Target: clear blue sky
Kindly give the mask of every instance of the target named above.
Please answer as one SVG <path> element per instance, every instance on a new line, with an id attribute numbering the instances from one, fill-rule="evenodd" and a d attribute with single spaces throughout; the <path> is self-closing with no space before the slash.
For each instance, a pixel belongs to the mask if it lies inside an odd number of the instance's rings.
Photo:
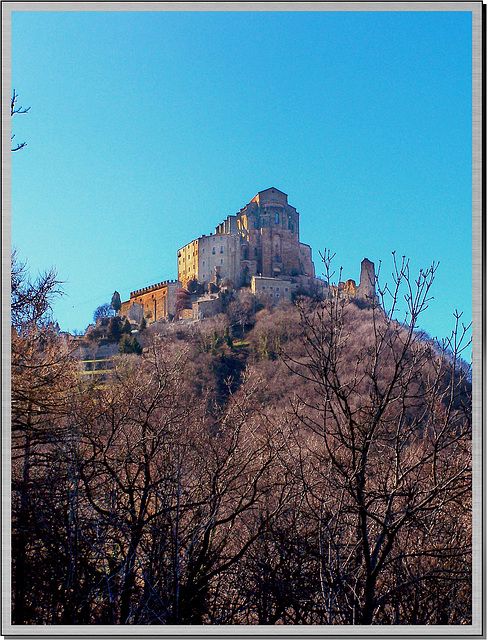
<path id="1" fill-rule="evenodd" d="M 64 330 L 85 330 L 97 306 L 110 300 L 115 288 L 126 301 L 130 291 L 177 276 L 177 250 L 243 207 L 259 191 L 273 186 L 285 192 L 300 214 L 302 241 L 311 245 L 318 275 L 321 271 L 318 252 L 326 248 L 336 253 L 335 267 L 343 266 L 343 278 L 358 280 L 363 257 L 379 263 L 385 280 L 390 280 L 392 250 L 409 257 L 414 272 L 440 261 L 431 303 L 420 324 L 432 336 L 445 337 L 453 327 L 453 310 L 463 310 L 466 323 L 471 320 L 472 212 L 472 97 L 471 12 L 278 12 L 36 12 L 12 13 L 12 84 L 30 113 L 13 117 L 12 126 L 18 142 L 27 141 L 27 147 L 12 155 L 12 241 L 35 274 L 54 265 L 64 283 L 65 297 L 55 304 L 54 315 Z"/>

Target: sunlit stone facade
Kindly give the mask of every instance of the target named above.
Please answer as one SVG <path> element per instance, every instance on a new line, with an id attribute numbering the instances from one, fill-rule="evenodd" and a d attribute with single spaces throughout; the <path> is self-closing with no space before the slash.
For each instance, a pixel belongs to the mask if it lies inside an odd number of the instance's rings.
<path id="1" fill-rule="evenodd" d="M 178 278 L 185 287 L 193 278 L 202 283 L 212 282 L 227 279 L 236 287 L 249 286 L 253 276 L 272 278 L 303 275 L 314 278 L 314 267 L 310 247 L 299 241 L 299 215 L 295 208 L 289 205 L 286 194 L 274 188 L 270 188 L 260 192 L 244 207 L 236 215 L 231 215 L 215 228 L 215 234 L 205 235 L 189 243 L 178 251 Z"/>

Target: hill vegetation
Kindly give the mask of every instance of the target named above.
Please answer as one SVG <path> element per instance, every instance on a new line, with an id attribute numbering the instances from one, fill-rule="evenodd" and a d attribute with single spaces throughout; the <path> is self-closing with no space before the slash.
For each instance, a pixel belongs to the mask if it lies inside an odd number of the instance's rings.
<path id="1" fill-rule="evenodd" d="M 434 279 L 434 267 L 412 280 L 406 262 L 395 264 L 395 290 L 378 289 L 380 304 L 360 304 L 339 295 L 323 301 L 302 297 L 291 303 L 248 310 L 245 318 L 238 304 L 219 316 L 197 323 L 145 327 L 136 336 L 142 353 L 112 353 L 106 375 L 92 378 L 80 374 L 79 342 L 57 332 L 45 316 L 59 283 L 52 272 L 32 283 L 14 260 L 12 351 L 12 618 L 13 624 L 196 624 L 217 625 L 471 624 L 471 385 L 468 367 L 462 359 L 467 330 L 458 315 L 452 336 L 440 344 L 427 338 L 417 327 Z M 100 338 L 82 343 L 94 358 Z M 396 318 L 399 299 L 408 311 L 401 322 Z"/>

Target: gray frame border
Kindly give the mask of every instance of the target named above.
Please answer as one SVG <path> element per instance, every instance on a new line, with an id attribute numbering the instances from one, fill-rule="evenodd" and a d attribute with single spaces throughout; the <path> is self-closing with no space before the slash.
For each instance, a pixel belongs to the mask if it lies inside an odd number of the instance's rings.
<path id="1" fill-rule="evenodd" d="M 7 638 L 50 637 L 116 637 L 133 636 L 144 637 L 167 636 L 171 637 L 226 636 L 242 637 L 255 636 L 306 636 L 355 637 L 359 635 L 413 637 L 426 635 L 432 637 L 484 637 L 484 610 L 485 596 L 483 592 L 485 561 L 482 545 L 484 538 L 484 481 L 482 465 L 485 445 L 482 432 L 486 411 L 483 405 L 485 346 L 483 339 L 485 328 L 485 285 L 483 245 L 485 230 L 482 217 L 485 207 L 482 177 L 483 142 L 484 136 L 482 114 L 485 71 L 482 67 L 482 25 L 485 9 L 481 0 L 473 2 L 2 2 L 2 92 L 3 96 L 2 129 L 2 350 L 2 478 L 2 632 Z M 472 202 L 473 310 L 473 508 L 473 624 L 469 626 L 333 627 L 247 626 L 231 627 L 184 626 L 152 626 L 150 634 L 147 627 L 138 625 L 124 627 L 99 625 L 65 626 L 12 626 L 10 614 L 10 521 L 11 516 L 9 487 L 10 483 L 10 328 L 9 324 L 10 254 L 11 167 L 9 106 L 11 93 L 11 11 L 52 11 L 64 11 L 467 11 L 472 13 Z"/>

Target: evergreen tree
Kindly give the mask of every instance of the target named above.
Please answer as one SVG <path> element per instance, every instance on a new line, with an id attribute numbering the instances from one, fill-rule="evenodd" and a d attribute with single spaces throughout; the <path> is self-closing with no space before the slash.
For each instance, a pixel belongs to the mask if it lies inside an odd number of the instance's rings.
<path id="1" fill-rule="evenodd" d="M 124 333 L 120 341 L 119 352 L 128 354 L 129 353 L 134 353 L 138 355 L 142 354 L 142 348 L 140 344 L 137 340 L 135 336 L 130 336 Z"/>
<path id="2" fill-rule="evenodd" d="M 205 284 L 198 282 L 197 278 L 192 278 L 187 284 L 187 290 L 190 295 L 203 295 L 205 292 Z"/>
<path id="3" fill-rule="evenodd" d="M 224 340 L 227 345 L 229 348 L 233 348 L 233 341 L 229 331 L 229 327 L 226 327 L 224 331 Z"/>
<path id="4" fill-rule="evenodd" d="M 138 327 L 139 332 L 142 333 L 147 327 L 147 323 L 145 318 L 143 316 Z"/>
<path id="5" fill-rule="evenodd" d="M 114 342 L 119 342 L 121 338 L 122 334 L 122 330 L 121 321 L 119 317 L 111 317 L 108 323 L 107 330 L 107 337 L 109 341 Z"/>
<path id="6" fill-rule="evenodd" d="M 216 355 L 217 351 L 221 344 L 222 340 L 218 334 L 219 333 L 215 330 L 214 330 L 212 335 L 211 342 L 211 351 L 212 355 Z"/>
<path id="7" fill-rule="evenodd" d="M 132 344 L 134 353 L 138 354 L 136 355 L 141 355 L 143 350 L 142 347 L 135 336 L 133 336 L 132 339 Z"/>
<path id="8" fill-rule="evenodd" d="M 120 295 L 118 291 L 115 291 L 113 294 L 110 307 L 116 312 L 118 312 L 121 308 L 121 300 Z"/>
<path id="9" fill-rule="evenodd" d="M 126 334 L 131 335 L 132 328 L 130 323 L 128 319 L 126 318 L 122 326 L 121 331 L 122 334 Z"/>

